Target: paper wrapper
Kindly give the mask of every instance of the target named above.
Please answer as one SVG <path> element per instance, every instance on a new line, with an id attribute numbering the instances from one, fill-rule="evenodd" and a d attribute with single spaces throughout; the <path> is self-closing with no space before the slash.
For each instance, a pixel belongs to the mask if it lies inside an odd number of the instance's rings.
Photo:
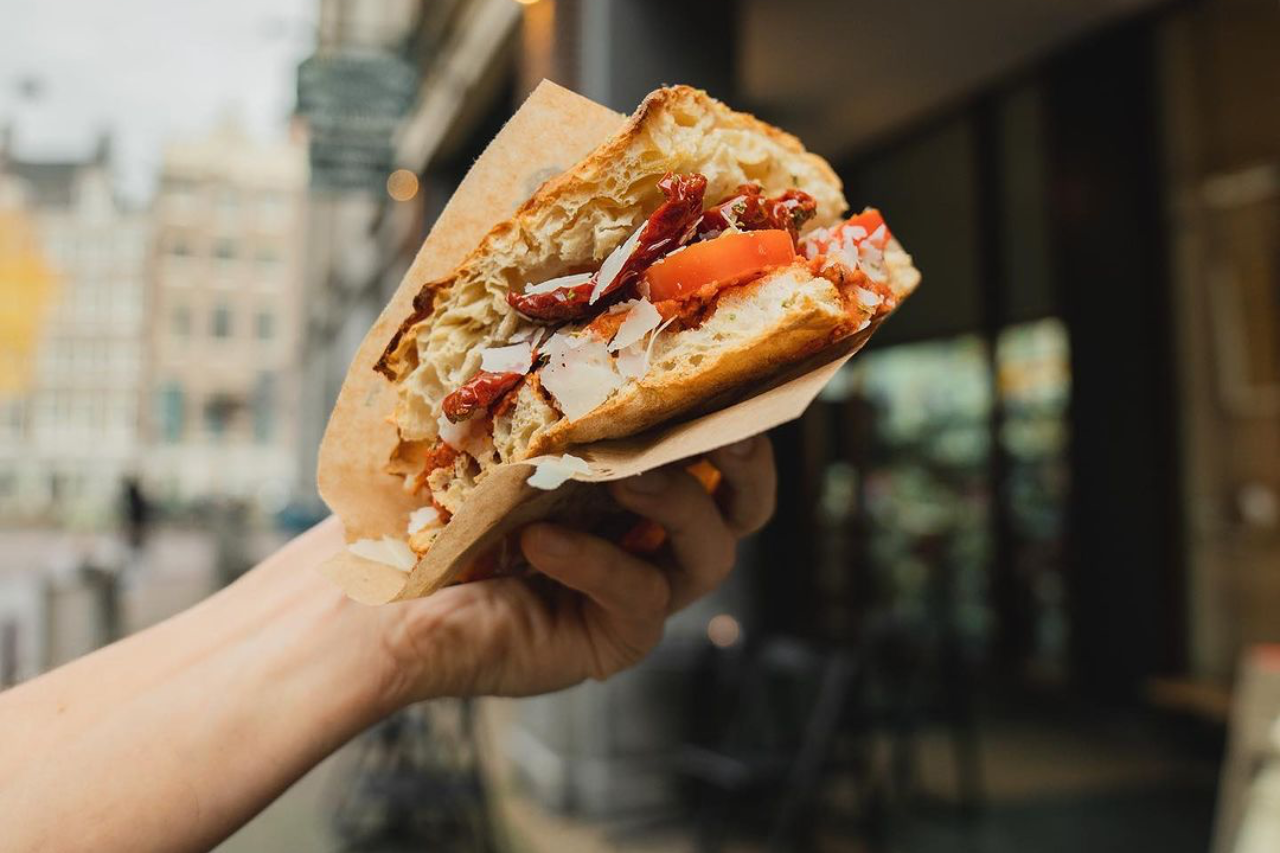
<path id="1" fill-rule="evenodd" d="M 399 478 L 384 471 L 398 438 L 389 417 L 395 405 L 394 387 L 372 368 L 411 307 L 422 283 L 447 275 L 496 223 L 506 218 L 546 180 L 575 164 L 619 129 L 625 117 L 554 84 L 543 81 L 479 157 L 440 216 L 398 288 L 355 355 L 324 436 L 318 462 L 318 485 L 322 498 L 344 524 L 347 540 L 391 536 L 404 539 L 409 513 L 424 502 L 406 493 Z M 595 443 L 572 451 L 590 462 L 592 471 L 550 493 L 525 485 L 535 460 L 493 468 L 435 540 L 427 554 L 409 574 L 344 552 L 325 562 L 320 571 L 358 602 L 378 604 L 426 595 L 450 583 L 470 563 L 521 526 L 545 517 L 572 519 L 586 483 L 621 479 L 741 440 L 798 417 L 843 364 L 874 333 L 875 323 L 854 338 L 786 371 L 748 399 L 709 400 L 704 415 L 626 439 Z"/>

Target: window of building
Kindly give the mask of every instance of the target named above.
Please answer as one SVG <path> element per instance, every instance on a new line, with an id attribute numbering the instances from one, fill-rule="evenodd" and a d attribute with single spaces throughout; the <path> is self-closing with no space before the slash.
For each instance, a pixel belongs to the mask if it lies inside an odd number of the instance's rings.
<path id="1" fill-rule="evenodd" d="M 186 235 L 176 234 L 169 239 L 168 246 L 168 254 L 178 257 L 190 257 L 193 253 L 191 242 Z"/>
<path id="2" fill-rule="evenodd" d="M 253 401 L 253 425 L 255 442 L 264 443 L 271 441 L 275 432 L 276 388 L 276 378 L 274 373 L 265 370 L 258 375 L 255 387 Z"/>
<path id="3" fill-rule="evenodd" d="M 190 336 L 191 328 L 191 318 L 189 308 L 185 305 L 178 305 L 173 307 L 171 314 L 171 332 L 174 337 L 185 339 Z"/>
<path id="4" fill-rule="evenodd" d="M 259 201 L 260 219 L 263 224 L 274 227 L 280 226 L 285 220 L 288 209 L 288 198 L 284 193 L 271 191 L 262 193 Z"/>
<path id="5" fill-rule="evenodd" d="M 211 323 L 210 330 L 213 337 L 221 339 L 231 338 L 232 334 L 232 316 L 230 307 L 224 303 L 220 303 L 215 307 L 211 317 Z"/>
<path id="6" fill-rule="evenodd" d="M 214 250 L 214 255 L 220 262 L 227 263 L 234 262 L 237 258 L 239 254 L 239 250 L 235 240 L 228 238 L 220 238 L 215 241 Z"/>
<path id="7" fill-rule="evenodd" d="M 236 190 L 228 187 L 224 187 L 219 192 L 217 198 L 218 209 L 220 213 L 228 215 L 235 215 L 239 207 L 239 196 Z"/>
<path id="8" fill-rule="evenodd" d="M 267 275 L 274 275 L 278 273 L 282 265 L 283 258 L 279 250 L 274 246 L 259 246 L 255 256 L 256 261 L 261 271 Z"/>
<path id="9" fill-rule="evenodd" d="M 260 311 L 256 316 L 256 333 L 259 340 L 266 341 L 270 340 L 274 337 L 275 331 L 274 315 L 268 311 Z"/>
<path id="10" fill-rule="evenodd" d="M 183 387 L 178 382 L 167 382 L 158 391 L 157 410 L 157 417 L 160 435 L 164 442 L 175 443 L 181 439 L 184 429 L 185 401 Z"/>
<path id="11" fill-rule="evenodd" d="M 21 400 L 14 400 L 7 402 L 0 402 L 0 435 L 16 440 L 21 438 L 23 433 L 23 405 Z"/>
<path id="12" fill-rule="evenodd" d="M 203 411 L 206 434 L 215 439 L 225 436 L 238 404 L 234 399 L 224 394 L 214 394 L 206 400 Z"/>

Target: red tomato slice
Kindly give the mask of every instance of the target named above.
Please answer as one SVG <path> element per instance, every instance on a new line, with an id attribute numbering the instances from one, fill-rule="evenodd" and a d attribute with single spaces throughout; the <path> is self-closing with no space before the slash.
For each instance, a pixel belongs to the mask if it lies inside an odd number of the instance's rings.
<path id="1" fill-rule="evenodd" d="M 871 208 L 850 218 L 845 224 L 845 226 L 859 226 L 865 229 L 868 235 L 872 235 L 881 226 L 885 224 L 883 217 L 877 209 Z M 885 238 L 886 243 L 889 236 L 887 228 L 886 227 Z"/>
<path id="2" fill-rule="evenodd" d="M 688 298 L 709 286 L 722 287 L 747 280 L 767 269 L 790 264 L 796 257 L 794 244 L 787 230 L 769 230 L 726 233 L 707 241 L 692 244 L 652 265 L 645 274 L 651 302 Z"/>

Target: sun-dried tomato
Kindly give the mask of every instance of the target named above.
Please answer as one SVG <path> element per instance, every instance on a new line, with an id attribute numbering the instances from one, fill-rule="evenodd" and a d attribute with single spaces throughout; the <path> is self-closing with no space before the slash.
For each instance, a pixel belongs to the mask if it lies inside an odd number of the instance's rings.
<path id="1" fill-rule="evenodd" d="M 765 198 L 761 187 L 756 184 L 742 184 L 732 196 L 705 211 L 697 226 L 697 236 L 701 238 L 713 236 L 732 227 L 745 231 L 772 229 L 788 230 L 794 240 L 798 238 L 800 228 L 817 213 L 817 201 L 801 190 L 788 190 L 774 198 Z"/>
<path id="2" fill-rule="evenodd" d="M 446 417 L 452 422 L 459 423 L 478 411 L 487 411 L 492 404 L 522 381 L 524 374 L 512 372 L 506 373 L 499 373 L 480 371 L 462 386 L 444 398 L 442 402 L 442 409 Z"/>
<path id="3" fill-rule="evenodd" d="M 599 271 L 583 284 L 535 294 L 508 293 L 508 302 L 520 313 L 534 320 L 557 322 L 579 319 L 605 307 L 608 302 L 605 297 L 617 294 L 636 281 L 648 266 L 692 237 L 700 215 L 707 181 L 703 175 L 695 173 L 686 175 L 668 173 L 657 183 L 667 200 L 650 215 L 631 254 L 593 305 L 591 296 L 597 284 Z"/>

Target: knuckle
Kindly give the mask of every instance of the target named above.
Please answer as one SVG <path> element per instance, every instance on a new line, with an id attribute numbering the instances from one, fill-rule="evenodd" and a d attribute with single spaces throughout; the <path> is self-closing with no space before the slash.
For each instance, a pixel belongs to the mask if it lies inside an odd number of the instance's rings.
<path id="1" fill-rule="evenodd" d="M 672 588 L 669 580 L 664 573 L 657 571 L 648 571 L 646 575 L 643 593 L 645 603 L 648 609 L 665 614 L 669 607 L 672 599 Z"/>

